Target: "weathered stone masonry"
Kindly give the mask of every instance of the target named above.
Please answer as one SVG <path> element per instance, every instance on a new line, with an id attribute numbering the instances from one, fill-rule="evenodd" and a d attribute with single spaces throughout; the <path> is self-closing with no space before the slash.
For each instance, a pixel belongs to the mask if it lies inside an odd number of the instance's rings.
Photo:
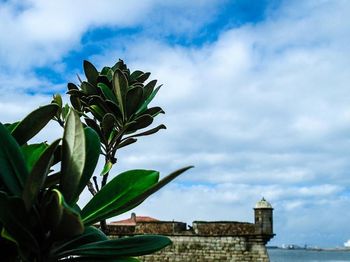
<path id="1" fill-rule="evenodd" d="M 226 221 L 207 222 L 205 221 L 194 221 L 191 228 L 186 230 L 186 224 L 182 222 L 170 221 L 158 221 L 149 217 L 147 221 L 133 214 L 131 219 L 113 223 L 108 226 L 109 235 L 113 237 L 119 237 L 146 234 L 157 234 L 166 235 L 172 240 L 173 244 L 158 252 L 153 254 L 138 258 L 145 262 L 158 262 L 162 261 L 169 262 L 178 261 L 205 262 L 214 261 L 261 262 L 269 262 L 269 258 L 265 246 L 268 241 L 274 236 L 273 231 L 272 206 L 264 199 L 259 201 L 254 209 L 255 217 L 255 223 L 250 223 Z"/>

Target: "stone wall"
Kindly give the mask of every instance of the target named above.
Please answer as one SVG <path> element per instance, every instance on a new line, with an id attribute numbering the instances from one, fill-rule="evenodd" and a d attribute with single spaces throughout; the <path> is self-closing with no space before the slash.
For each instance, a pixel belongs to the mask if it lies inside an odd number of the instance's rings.
<path id="1" fill-rule="evenodd" d="M 251 235 L 255 234 L 255 230 L 256 230 L 255 224 L 250 223 L 236 222 L 232 222 L 218 221 L 214 222 L 198 221 L 194 221 L 193 224 L 193 229 L 196 235 L 219 236 L 236 236 Z"/>
<path id="2" fill-rule="evenodd" d="M 269 262 L 269 258 L 264 244 L 262 240 L 245 236 L 220 236 L 168 236 L 173 242 L 173 244 L 158 252 L 147 256 L 139 257 L 140 260 L 146 262 L 219 262 L 223 261 L 240 262 Z"/>

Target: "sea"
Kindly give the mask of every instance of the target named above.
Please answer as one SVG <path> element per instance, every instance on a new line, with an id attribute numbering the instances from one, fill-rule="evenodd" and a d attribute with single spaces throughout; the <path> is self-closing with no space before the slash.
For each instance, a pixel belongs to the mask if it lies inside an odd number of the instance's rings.
<path id="1" fill-rule="evenodd" d="M 302 249 L 298 250 L 278 249 L 268 249 L 268 253 L 270 258 L 270 262 L 326 262 L 324 261 L 331 262 L 350 262 L 350 251 L 330 251 L 322 250 L 318 251 L 314 250 L 304 250 Z"/>

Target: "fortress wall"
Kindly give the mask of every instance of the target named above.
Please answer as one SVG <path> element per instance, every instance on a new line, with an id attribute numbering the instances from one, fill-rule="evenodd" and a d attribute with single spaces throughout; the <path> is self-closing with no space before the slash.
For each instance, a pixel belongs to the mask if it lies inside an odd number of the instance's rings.
<path id="1" fill-rule="evenodd" d="M 147 256 L 139 257 L 140 261 L 149 262 L 216 262 L 226 261 L 237 262 L 269 262 L 269 258 L 264 244 L 262 240 L 251 238 L 247 236 L 220 236 L 169 236 L 173 242 L 173 244 L 158 252 Z"/>

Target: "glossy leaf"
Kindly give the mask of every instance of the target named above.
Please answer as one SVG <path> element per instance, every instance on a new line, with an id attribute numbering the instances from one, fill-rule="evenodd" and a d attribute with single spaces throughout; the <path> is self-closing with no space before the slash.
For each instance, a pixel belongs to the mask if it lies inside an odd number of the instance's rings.
<path id="1" fill-rule="evenodd" d="M 133 72 L 130 76 L 130 78 L 134 81 L 139 77 L 144 74 L 144 72 L 139 70 L 137 70 Z"/>
<path id="2" fill-rule="evenodd" d="M 77 199 L 87 184 L 91 177 L 92 176 L 97 164 L 100 154 L 101 150 L 100 149 L 100 139 L 98 135 L 92 128 L 88 127 L 87 127 L 83 129 L 85 130 L 84 131 L 86 142 L 85 144 L 86 148 L 85 150 L 86 154 L 86 159 L 82 175 L 80 179 L 78 188 L 76 192 L 75 198 Z"/>
<path id="3" fill-rule="evenodd" d="M 0 123 L 0 184 L 2 183 L 6 188 L 11 195 L 21 196 L 24 184 L 28 176 L 28 171 L 25 162 L 24 158 L 18 145 L 14 138 L 10 135 L 7 129 Z"/>
<path id="4" fill-rule="evenodd" d="M 144 200 L 157 191 L 173 180 L 180 175 L 186 171 L 191 168 L 193 168 L 193 166 L 188 166 L 175 171 L 170 174 L 141 194 L 140 194 L 134 198 L 120 206 L 119 207 L 119 208 L 112 211 L 107 215 L 105 216 L 109 217 L 124 213 L 142 203 Z"/>
<path id="5" fill-rule="evenodd" d="M 142 111 L 142 114 L 147 114 L 153 116 L 151 117 L 156 117 L 158 114 L 165 113 L 161 107 L 154 107 L 146 109 L 143 113 Z"/>
<path id="6" fill-rule="evenodd" d="M 86 60 L 84 60 L 83 65 L 85 75 L 88 81 L 89 82 L 93 85 L 96 85 L 97 83 L 97 79 L 99 75 L 98 71 L 97 70 L 93 64 Z"/>
<path id="7" fill-rule="evenodd" d="M 137 112 L 135 113 L 137 114 L 144 111 L 146 109 L 149 104 L 153 99 L 156 95 L 161 87 L 162 86 L 158 86 L 151 94 L 144 102 Z"/>
<path id="8" fill-rule="evenodd" d="M 35 110 L 25 117 L 16 127 L 12 132 L 13 137 L 15 138 L 19 145 L 23 145 L 38 133 L 56 114 L 60 108 L 57 104 L 52 103 L 48 105 L 43 106 Z"/>
<path id="9" fill-rule="evenodd" d="M 140 87 L 135 87 L 135 88 L 128 90 L 126 98 L 126 108 L 127 116 L 129 117 L 136 112 L 136 111 L 140 106 L 142 102 L 143 94 L 143 89 Z"/>
<path id="10" fill-rule="evenodd" d="M 144 90 L 144 100 L 146 100 L 153 92 L 155 85 L 156 87 L 157 80 L 153 80 L 151 81 L 147 84 L 145 85 Z"/>
<path id="11" fill-rule="evenodd" d="M 98 83 L 97 85 L 101 90 L 106 99 L 108 99 L 117 104 L 118 102 L 118 101 L 112 90 L 105 84 L 103 83 Z"/>
<path id="12" fill-rule="evenodd" d="M 39 143 L 41 144 L 37 144 L 25 145 L 21 147 L 21 151 L 24 157 L 28 171 L 30 172 L 32 169 L 34 165 L 40 157 L 43 152 L 48 148 L 48 145 L 45 143 Z"/>
<path id="13" fill-rule="evenodd" d="M 114 72 L 113 79 L 113 89 L 117 99 L 118 103 L 118 105 L 123 116 L 124 116 L 125 98 L 126 96 L 128 83 L 127 80 L 122 72 L 118 69 Z"/>
<path id="14" fill-rule="evenodd" d="M 123 205 L 144 192 L 157 183 L 159 176 L 159 172 L 151 170 L 131 170 L 120 174 L 114 178 L 101 189 L 87 204 L 82 210 L 81 215 L 83 220 L 86 225 L 90 225 L 102 219 L 108 218 L 106 215 L 112 211 L 117 210 Z"/>
<path id="15" fill-rule="evenodd" d="M 137 236 L 103 241 L 82 245 L 80 247 L 60 253 L 60 258 L 69 255 L 74 255 L 85 256 L 89 258 L 94 258 L 97 260 L 102 259 L 123 257 L 130 256 L 140 256 L 152 253 L 157 251 L 171 244 L 171 240 L 165 236 L 153 235 L 149 235 L 145 236 Z"/>
<path id="16" fill-rule="evenodd" d="M 70 204 L 75 200 L 76 193 L 82 176 L 85 163 L 86 154 L 85 153 L 85 136 L 83 127 L 79 117 L 77 113 L 73 110 L 71 110 L 67 118 L 64 131 L 62 149 L 62 164 L 61 171 L 60 190 L 64 196 L 65 200 Z"/>
<path id="17" fill-rule="evenodd" d="M 40 157 L 36 162 L 31 171 L 26 181 L 23 192 L 22 197 L 23 200 L 28 211 L 32 205 L 44 183 L 47 175 L 53 162 L 54 156 L 55 151 L 58 146 L 60 139 L 59 139 L 54 142 L 42 153 Z"/>

